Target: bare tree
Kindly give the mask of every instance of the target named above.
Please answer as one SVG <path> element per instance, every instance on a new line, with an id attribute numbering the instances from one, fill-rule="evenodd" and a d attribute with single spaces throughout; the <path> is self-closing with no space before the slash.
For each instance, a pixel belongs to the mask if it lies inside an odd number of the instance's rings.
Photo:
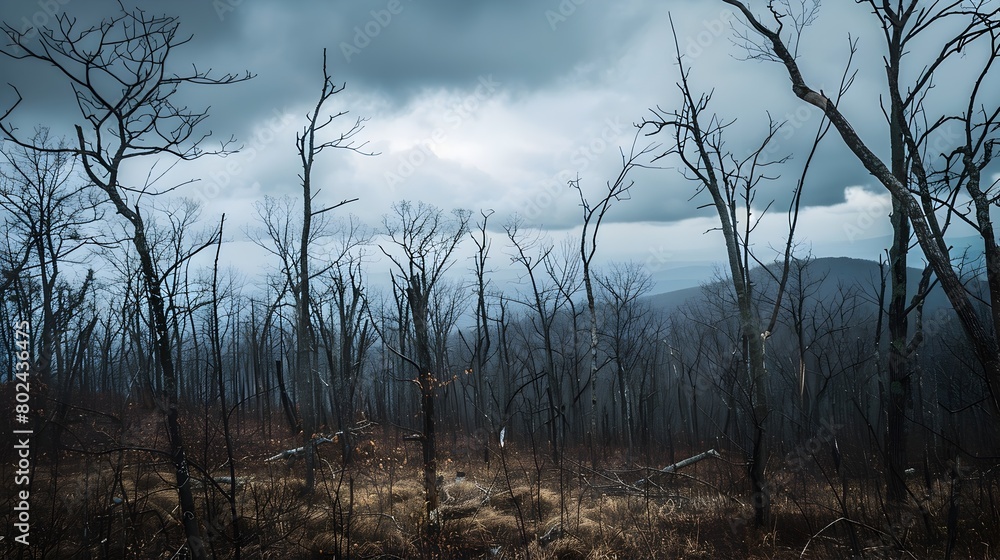
<path id="1" fill-rule="evenodd" d="M 640 135 L 637 129 L 628 156 L 620 149 L 622 167 L 615 179 L 606 183 L 606 190 L 596 204 L 591 204 L 584 194 L 579 177 L 570 182 L 570 186 L 578 192 L 583 220 L 579 249 L 590 323 L 589 334 L 589 346 L 590 364 L 588 382 L 591 398 L 590 423 L 590 438 L 597 438 L 597 376 L 599 367 L 598 362 L 598 321 L 594 283 L 592 277 L 592 265 L 596 252 L 598 234 L 605 215 L 613 202 L 627 199 L 629 190 L 634 182 L 628 180 L 629 172 L 639 165 L 638 160 L 655 149 L 651 144 L 636 152 L 636 143 Z M 596 466 L 593 441 L 591 443 L 592 463 Z"/>
<path id="2" fill-rule="evenodd" d="M 55 298 L 56 285 L 60 282 L 60 265 L 90 242 L 94 232 L 88 230 L 88 226 L 101 217 L 97 199 L 88 196 L 87 185 L 75 177 L 74 161 L 70 154 L 37 151 L 21 146 L 14 146 L 2 154 L 9 166 L 0 173 L 4 179 L 0 187 L 0 204 L 7 208 L 16 228 L 21 232 L 26 243 L 31 247 L 33 267 L 41 286 L 42 315 L 37 373 L 44 384 L 48 383 L 50 372 L 58 376 L 59 361 L 55 355 L 59 348 L 55 328 L 57 312 Z M 46 128 L 36 131 L 30 142 L 35 145 L 53 148 L 65 148 L 65 143 L 53 143 Z"/>
<path id="3" fill-rule="evenodd" d="M 627 446 L 627 461 L 632 462 L 636 428 L 634 391 L 630 391 L 630 377 L 642 354 L 642 346 L 650 342 L 642 335 L 652 322 L 653 314 L 648 304 L 642 300 L 652 287 L 651 276 L 635 263 L 613 265 L 608 273 L 597 277 L 597 281 L 603 292 L 603 305 L 607 308 L 604 334 L 606 338 L 609 358 L 614 365 L 619 394 L 621 421 L 620 432 Z"/>
<path id="4" fill-rule="evenodd" d="M 162 271 L 160 281 L 170 344 L 178 370 L 177 387 L 179 398 L 207 400 L 210 389 L 201 376 L 188 373 L 201 367 L 203 352 L 208 355 L 198 335 L 197 311 L 211 304 L 210 282 L 192 276 L 192 258 L 218 241 L 218 229 L 195 229 L 202 210 L 196 200 L 188 198 L 169 199 L 162 206 L 156 198 L 149 205 L 150 213 L 145 222 L 147 244 L 156 269 Z"/>
<path id="5" fill-rule="evenodd" d="M 437 463 L 435 404 L 438 388 L 442 381 L 442 372 L 435 371 L 432 350 L 431 304 L 446 272 L 453 265 L 452 256 L 461 241 L 467 234 L 471 213 L 466 210 L 454 210 L 451 220 L 438 208 L 421 202 L 415 206 L 408 201 L 393 203 L 393 215 L 383 217 L 384 230 L 390 242 L 395 246 L 391 251 L 380 245 L 381 252 L 392 262 L 394 283 L 403 289 L 412 324 L 414 342 L 412 355 L 404 356 L 401 351 L 395 350 L 415 371 L 421 396 L 422 431 L 417 438 L 421 442 L 423 453 L 427 545 L 431 551 L 437 547 L 441 521 L 438 512 Z"/>
<path id="6" fill-rule="evenodd" d="M 811 87 L 805 80 L 796 53 L 789 49 L 783 22 L 787 11 L 771 2 L 768 6 L 769 25 L 741 0 L 721 0 L 740 11 L 751 31 L 744 37 L 747 45 L 768 59 L 781 63 L 791 81 L 792 92 L 799 98 L 821 109 L 861 164 L 885 187 L 909 222 L 918 243 L 959 318 L 961 325 L 986 373 L 994 411 L 1000 411 L 1000 253 L 990 210 L 997 205 L 996 182 L 984 184 L 983 174 L 994 158 L 996 146 L 995 134 L 1000 121 L 1000 107 L 988 89 L 988 81 L 995 76 L 994 63 L 1000 54 L 1000 8 L 981 2 L 947 1 L 927 5 L 914 1 L 869 3 L 882 23 L 890 54 L 887 60 L 889 109 L 893 136 L 899 136 L 905 145 L 912 187 L 894 172 L 893 162 L 886 163 L 857 132 L 851 121 L 869 116 L 848 117 L 837 102 Z M 983 242 L 991 327 L 985 326 L 975 307 L 975 300 L 964 287 L 944 237 L 944 226 L 936 211 L 941 200 L 950 207 L 945 219 L 957 218 L 976 230 Z M 954 110 L 948 102 L 932 108 L 925 103 L 936 76 L 963 63 L 973 79 L 961 95 L 967 101 Z M 906 87 L 897 82 L 903 56 L 913 52 L 905 46 L 911 41 L 921 42 L 921 52 L 931 52 L 929 58 L 905 66 L 920 69 Z M 961 127 L 957 142 L 940 150 L 944 156 L 934 161 L 928 143 L 935 133 L 949 126 Z M 959 192 L 970 200 L 964 208 L 954 202 Z M 979 54 L 978 63 L 968 63 L 970 51 Z M 897 164 L 900 155 L 897 149 L 893 155 Z M 925 116 L 917 120 L 911 120 L 919 112 Z M 750 32 L 760 39 L 749 38 Z"/>
<path id="7" fill-rule="evenodd" d="M 8 165 L 0 172 L 0 204 L 9 211 L 13 231 L 7 232 L 10 238 L 21 238 L 31 254 L 31 276 L 37 279 L 40 295 L 41 318 L 37 344 L 36 374 L 42 385 L 57 389 L 55 399 L 59 404 L 52 409 L 47 425 L 54 429 L 51 442 L 57 450 L 72 383 L 72 371 L 67 367 L 72 360 L 71 356 L 64 355 L 63 345 L 73 342 L 62 338 L 75 317 L 83 311 L 83 302 L 92 288 L 93 272 L 89 272 L 80 286 L 75 288 L 62 277 L 62 265 L 87 262 L 88 255 L 80 251 L 87 245 L 100 243 L 99 236 L 91 226 L 103 216 L 95 193 L 78 177 L 72 156 L 65 152 L 42 152 L 19 146 L 13 146 L 3 154 Z M 65 148 L 65 142 L 55 143 L 46 129 L 38 129 L 31 140 L 32 144 L 52 148 Z M 77 340 L 86 347 L 88 340 Z"/>
<path id="8" fill-rule="evenodd" d="M 493 210 L 480 211 L 481 220 L 477 222 L 475 231 L 470 234 L 477 249 L 474 259 L 475 291 L 476 304 L 475 313 L 475 337 L 472 344 L 465 342 L 470 354 L 470 367 L 473 383 L 473 392 L 466 398 L 471 398 L 474 409 L 474 427 L 482 428 L 482 420 L 485 416 L 485 405 L 486 389 L 483 382 L 486 376 L 486 368 L 493 342 L 490 333 L 489 323 L 490 319 L 487 300 L 490 281 L 487 275 L 487 265 L 492 242 L 487 233 L 488 220 L 494 214 Z M 485 451 L 488 455 L 489 447 L 485 446 Z"/>
<path id="9" fill-rule="evenodd" d="M 753 263 L 764 265 L 751 249 L 751 236 L 772 203 L 770 203 L 755 217 L 755 198 L 760 184 L 779 179 L 781 175 L 771 170 L 785 164 L 789 157 L 773 159 L 768 156 L 768 149 L 782 125 L 769 118 L 768 129 L 762 141 L 745 156 L 736 156 L 726 148 L 724 133 L 733 123 L 708 112 L 712 94 L 704 94 L 696 98 L 690 85 L 689 74 L 674 33 L 680 80 L 677 85 L 683 100 L 681 109 L 669 112 L 658 109 L 652 111 L 654 117 L 642 124 L 652 128 L 651 135 L 666 129 L 673 131 L 674 146 L 658 157 L 676 156 L 682 163 L 685 176 L 697 183 L 699 192 L 707 191 L 718 216 L 727 251 L 728 270 L 739 314 L 744 365 L 748 381 L 748 397 L 753 434 L 749 441 L 748 463 L 754 501 L 756 525 L 763 526 L 768 522 L 770 507 L 769 487 L 766 483 L 765 474 L 769 453 L 766 434 L 770 409 L 768 404 L 765 344 L 775 327 L 788 274 L 801 195 L 812 157 L 829 127 L 825 121 L 819 126 L 792 195 L 789 211 L 789 231 L 781 257 L 781 270 L 775 273 L 765 266 L 761 268 L 774 279 L 778 287 L 774 304 L 768 318 L 761 318 L 756 311 L 755 281 L 750 277 Z M 845 72 L 840 89 L 841 96 L 851 84 L 849 72 Z"/>
<path id="10" fill-rule="evenodd" d="M 230 410 L 228 404 L 226 384 L 223 369 L 222 342 L 222 330 L 220 326 L 219 307 L 220 298 L 218 277 L 219 259 L 222 243 L 225 214 L 220 218 L 218 241 L 212 271 L 211 294 L 210 340 L 211 344 L 212 364 L 216 379 L 220 403 L 220 412 L 227 459 L 229 488 L 226 498 L 229 506 L 229 519 L 233 533 L 234 555 L 235 560 L 239 560 L 241 556 L 241 542 L 240 521 L 237 508 L 237 488 L 236 465 L 233 453 L 233 440 L 230 428 Z"/>
<path id="11" fill-rule="evenodd" d="M 354 421 L 356 393 L 366 353 L 374 342 L 374 329 L 370 319 L 368 296 L 364 282 L 363 260 L 365 255 L 365 247 L 371 242 L 372 232 L 352 216 L 339 224 L 338 242 L 333 252 L 333 265 L 327 273 L 328 288 L 322 299 L 329 300 L 329 322 L 324 316 L 321 303 L 316 305 L 316 315 L 330 371 L 331 400 L 339 434 L 344 464 L 351 462 L 352 448 L 350 424 Z"/>
<path id="12" fill-rule="evenodd" d="M 309 249 L 313 233 L 312 222 L 314 217 L 349 203 L 357 199 L 344 200 L 336 204 L 317 210 L 312 209 L 313 200 L 320 192 L 312 192 L 312 174 L 316 156 L 326 149 L 347 149 L 361 154 L 366 143 L 356 144 L 354 138 L 363 128 L 364 119 L 359 117 L 347 130 L 331 140 L 318 139 L 316 135 L 348 111 L 343 111 L 325 117 L 321 115 L 324 104 L 334 96 L 344 90 L 345 85 L 336 86 L 328 72 L 325 48 L 323 54 L 323 82 L 317 104 L 307 117 L 307 123 L 295 140 L 302 168 L 301 179 L 303 194 L 302 232 L 299 241 L 299 252 L 297 281 L 293 286 L 296 304 L 296 379 L 300 389 L 300 404 L 305 451 L 306 477 L 306 492 L 312 492 L 315 482 L 315 461 L 312 440 L 317 426 L 315 406 L 318 400 L 314 384 L 313 359 L 315 352 L 315 339 L 310 318 L 311 307 L 310 282 Z"/>
<path id="13" fill-rule="evenodd" d="M 179 22 L 176 17 L 154 16 L 137 9 L 108 18 L 96 27 L 84 28 L 66 14 L 55 16 L 56 29 L 22 30 L 5 23 L 2 28 L 11 45 L 0 52 L 10 57 L 49 66 L 72 86 L 82 121 L 74 126 L 77 140 L 74 146 L 58 148 L 39 146 L 21 137 L 7 118 L 21 102 L 21 96 L 0 118 L 0 133 L 19 146 L 54 154 L 67 153 L 79 158 L 89 181 L 99 188 L 131 227 L 132 241 L 138 255 L 155 334 L 157 362 L 164 380 L 163 403 L 171 458 L 175 468 L 181 518 L 192 557 L 201 559 L 207 557 L 199 532 L 189 478 L 188 463 L 178 418 L 177 374 L 170 344 L 161 285 L 162 272 L 156 269 L 146 236 L 146 227 L 139 203 L 144 195 L 158 192 L 149 183 L 139 187 L 123 183 L 123 172 L 133 160 L 169 156 L 188 161 L 209 154 L 199 147 L 208 135 L 197 132 L 208 113 L 172 104 L 172 99 L 182 86 L 231 84 L 251 78 L 251 74 L 214 77 L 196 69 L 186 74 L 175 74 L 167 61 L 174 49 L 191 39 L 179 37 Z M 219 153 L 224 152 L 228 143 L 223 143 Z"/>
<path id="14" fill-rule="evenodd" d="M 537 270 L 540 265 L 546 270 L 553 249 L 549 243 L 541 241 L 538 237 L 526 235 L 520 228 L 521 222 L 516 219 L 504 226 L 508 238 L 515 250 L 510 259 L 524 268 L 531 291 L 520 303 L 531 309 L 530 322 L 533 329 L 541 337 L 543 358 L 541 373 L 547 381 L 546 391 L 549 411 L 548 425 L 552 459 L 555 464 L 560 464 L 562 446 L 565 438 L 565 406 L 564 383 L 556 368 L 556 349 L 553 334 L 556 317 L 566 301 L 561 295 L 559 286 L 546 285 L 541 271 Z M 530 370 L 533 375 L 536 370 Z"/>

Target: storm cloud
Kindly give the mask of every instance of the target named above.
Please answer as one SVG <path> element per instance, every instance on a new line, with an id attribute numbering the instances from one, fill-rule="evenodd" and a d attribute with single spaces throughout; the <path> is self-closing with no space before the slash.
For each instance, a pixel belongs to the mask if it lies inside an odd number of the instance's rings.
<path id="1" fill-rule="evenodd" d="M 347 127 L 358 117 L 367 119 L 361 136 L 375 157 L 336 153 L 319 160 L 316 179 L 327 202 L 359 197 L 349 210 L 374 225 L 396 199 L 423 200 L 439 206 L 496 210 L 496 227 L 516 214 L 540 229 L 564 231 L 580 224 L 579 199 L 566 183 L 579 177 L 586 194 L 596 197 L 619 172 L 623 154 L 655 144 L 654 155 L 670 149 L 670 135 L 636 136 L 636 124 L 649 117 L 651 108 L 669 111 L 679 107 L 673 26 L 695 90 L 713 93 L 711 110 L 735 122 L 727 132 L 727 147 L 737 156 L 748 153 L 765 134 L 769 117 L 783 123 L 769 154 L 790 158 L 774 180 L 762 185 L 755 204 L 762 208 L 772 201 L 774 243 L 781 243 L 781 223 L 821 115 L 792 96 L 782 67 L 752 59 L 735 39 L 741 22 L 722 2 L 572 0 L 308 1 L 289 3 L 260 0 L 185 0 L 168 3 L 131 1 L 124 4 L 178 16 L 191 41 L 173 54 L 177 72 L 211 68 L 214 74 L 252 72 L 255 79 L 231 86 L 192 88 L 183 100 L 193 106 L 212 106 L 208 125 L 217 140 L 235 136 L 243 150 L 226 158 L 205 158 L 174 170 L 176 180 L 197 179 L 184 193 L 204 203 L 207 217 L 225 211 L 246 226 L 254 219 L 250 204 L 264 195 L 296 195 L 298 167 L 293 142 L 319 92 L 323 48 L 334 80 L 347 86 L 330 104 Z M 647 236 L 682 235 L 695 254 L 676 253 L 679 262 L 717 259 L 722 245 L 710 235 L 712 212 L 678 171 L 676 159 L 664 158 L 632 174 L 631 199 L 615 206 L 606 218 L 623 234 L 609 237 L 607 254 L 643 260 L 671 241 Z M 848 59 L 848 33 L 859 40 L 856 81 L 841 106 L 879 153 L 885 152 L 886 125 L 877 97 L 883 78 L 879 29 L 872 28 L 866 10 L 852 2 L 824 3 L 818 23 L 807 29 L 800 47 L 808 80 L 835 92 Z M 860 198 L 881 196 L 880 188 L 831 131 L 813 162 L 802 203 L 816 216 L 869 211 Z M 49 67 L 0 57 L 0 71 L 25 97 L 12 119 L 24 131 L 43 124 L 64 135 L 79 118 L 68 86 Z M 55 14 L 62 11 L 88 24 L 119 10 L 115 1 L 51 0 L 4 4 L 3 19 L 17 29 L 55 25 Z M 845 232 L 813 227 L 819 219 L 803 224 L 800 240 L 818 251 L 855 256 L 858 246 Z M 14 91 L 4 87 L 0 100 L 6 107 L 14 101 Z M 883 233 L 874 227 L 864 235 L 875 239 Z"/>

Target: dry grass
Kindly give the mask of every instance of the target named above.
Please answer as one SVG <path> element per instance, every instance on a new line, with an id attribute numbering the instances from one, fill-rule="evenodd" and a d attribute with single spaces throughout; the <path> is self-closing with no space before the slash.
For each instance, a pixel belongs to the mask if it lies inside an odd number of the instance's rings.
<path id="1" fill-rule="evenodd" d="M 799 558 L 828 559 L 849 557 L 849 523 L 842 522 L 838 491 L 813 473 L 775 473 L 773 524 L 764 528 L 752 527 L 753 510 L 743 492 L 740 467 L 725 461 L 705 461 L 677 476 L 659 475 L 644 493 L 629 492 L 609 482 L 616 476 L 635 481 L 633 473 L 595 472 L 576 464 L 559 469 L 525 449 L 506 448 L 505 470 L 496 459 L 489 465 L 458 456 L 441 459 L 440 558 L 505 559 Z M 265 456 L 298 443 L 290 437 L 243 449 L 237 467 L 242 480 L 236 495 L 242 558 L 420 558 L 425 524 L 422 478 L 411 449 L 401 448 L 388 434 L 360 444 L 355 463 L 345 470 L 339 464 L 335 445 L 323 448 L 315 493 L 303 495 L 302 464 L 265 463 Z M 177 514 L 177 498 L 170 466 L 144 453 L 130 452 L 92 457 L 67 456 L 59 466 L 56 480 L 43 464 L 36 470 L 32 504 L 33 523 L 48 530 L 34 536 L 39 558 L 169 558 L 184 542 Z M 845 501 L 866 558 L 943 557 L 951 485 L 942 478 L 928 490 L 914 488 L 921 501 L 895 513 L 902 527 L 899 542 L 888 538 L 889 523 L 871 481 L 851 480 Z M 990 558 L 1000 542 L 991 491 L 1000 495 L 1000 485 L 995 478 L 965 484 L 957 558 Z M 232 557 L 234 529 L 226 497 L 212 483 L 195 482 L 194 489 L 204 536 L 218 559 Z M 206 455 L 207 464 L 222 465 L 219 455 Z M 10 467 L 0 465 L 0 476 L 11 478 Z M 456 480 L 456 471 L 465 472 L 464 480 Z M 0 543 L 0 555 L 12 553 Z M 221 467 L 214 476 L 229 475 Z"/>

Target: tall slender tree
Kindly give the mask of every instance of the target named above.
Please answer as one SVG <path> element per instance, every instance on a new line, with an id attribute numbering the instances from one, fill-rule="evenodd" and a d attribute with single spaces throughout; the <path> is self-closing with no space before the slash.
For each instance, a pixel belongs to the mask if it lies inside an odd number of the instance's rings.
<path id="1" fill-rule="evenodd" d="M 589 320 L 589 373 L 587 382 L 589 386 L 591 399 L 589 434 L 591 438 L 597 437 L 597 377 L 599 368 L 598 359 L 598 319 L 592 267 L 597 248 L 598 235 L 605 216 L 614 202 L 629 199 L 629 190 L 634 183 L 627 178 L 631 170 L 640 165 L 637 160 L 654 150 L 654 146 L 650 145 L 636 152 L 636 144 L 639 134 L 637 129 L 628 156 L 621 150 L 622 167 L 615 179 L 606 183 L 606 189 L 596 203 L 589 202 L 583 191 L 579 177 L 570 182 L 570 186 L 577 191 L 582 209 L 582 224 L 579 249 Z M 595 443 L 591 441 L 592 464 L 596 467 Z"/>
<path id="2" fill-rule="evenodd" d="M 329 149 L 345 149 L 363 154 L 366 142 L 356 143 L 355 136 L 363 130 L 365 119 L 359 118 L 344 132 L 329 140 L 316 137 L 338 118 L 346 115 L 348 111 L 341 111 L 329 116 L 323 116 L 323 107 L 331 98 L 344 90 L 347 84 L 335 85 L 328 71 L 326 49 L 323 50 L 323 80 L 318 100 L 314 108 L 307 116 L 307 123 L 295 139 L 302 170 L 300 177 L 303 194 L 302 232 L 299 241 L 297 280 L 293 288 L 296 306 L 296 380 L 298 385 L 306 468 L 305 491 L 312 492 L 315 482 L 315 459 L 312 441 L 317 425 L 316 409 L 318 398 L 313 361 L 316 349 L 315 337 L 310 316 L 312 306 L 310 284 L 312 277 L 316 272 L 310 270 L 310 245 L 314 237 L 313 218 L 358 199 L 346 199 L 333 205 L 317 210 L 313 210 L 313 200 L 319 193 L 318 189 L 314 194 L 312 180 L 316 157 L 323 151 Z"/>
<path id="3" fill-rule="evenodd" d="M 690 71 L 686 65 L 674 32 L 676 56 L 680 77 L 677 85 L 682 97 L 681 109 L 668 112 L 658 109 L 652 111 L 654 117 L 642 124 L 655 134 L 666 128 L 673 133 L 674 145 L 656 159 L 673 155 L 682 162 L 682 173 L 698 185 L 698 192 L 707 191 L 717 214 L 726 249 L 729 278 L 735 296 L 739 318 L 743 365 L 749 402 L 748 415 L 752 433 L 747 444 L 748 470 L 752 489 L 756 524 L 761 527 L 770 521 L 770 491 L 766 479 L 766 468 L 769 457 L 768 432 L 770 408 L 765 346 L 775 327 L 789 271 L 801 195 L 812 159 L 829 126 L 824 120 L 817 131 L 792 194 L 789 210 L 789 230 L 780 259 L 780 270 L 774 273 L 766 266 L 761 268 L 776 281 L 777 292 L 771 311 L 763 317 L 758 311 L 757 283 L 751 276 L 754 263 L 763 264 L 752 249 L 751 237 L 771 203 L 758 212 L 755 200 L 760 185 L 779 179 L 780 175 L 772 169 L 787 162 L 788 157 L 772 158 L 768 149 L 782 125 L 769 117 L 767 132 L 761 141 L 744 156 L 737 156 L 726 147 L 725 132 L 733 123 L 709 111 L 712 94 L 695 95 L 689 80 Z M 846 71 L 840 89 L 841 96 L 850 86 L 849 75 Z"/>

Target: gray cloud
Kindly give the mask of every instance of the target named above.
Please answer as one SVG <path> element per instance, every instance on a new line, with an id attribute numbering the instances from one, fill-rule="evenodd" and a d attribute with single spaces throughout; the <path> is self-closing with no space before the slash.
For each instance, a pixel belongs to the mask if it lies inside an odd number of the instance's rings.
<path id="1" fill-rule="evenodd" d="M 443 0 L 423 3 L 410 0 L 333 1 L 191 0 L 161 3 L 131 1 L 126 3 L 179 16 L 183 32 L 195 38 L 175 53 L 178 71 L 189 69 L 191 62 L 219 73 L 250 70 L 257 78 L 234 86 L 192 88 L 182 98 L 193 107 L 212 106 L 208 125 L 221 139 L 235 134 L 245 149 L 225 160 L 205 159 L 177 170 L 178 180 L 194 177 L 201 181 L 186 192 L 210 205 L 205 215 L 266 195 L 296 194 L 298 173 L 293 141 L 318 93 L 322 49 L 327 48 L 331 74 L 348 88 L 331 102 L 330 109 L 370 118 L 362 135 L 380 155 L 369 159 L 351 154 L 323 154 L 316 179 L 330 200 L 360 196 L 351 210 L 374 225 L 395 199 L 423 199 L 442 207 L 495 208 L 494 227 L 516 212 L 543 228 L 563 230 L 579 224 L 580 207 L 565 182 L 579 173 L 589 196 L 596 196 L 620 167 L 619 147 L 632 143 L 633 123 L 647 117 L 649 107 L 677 108 L 677 74 L 667 9 L 672 9 L 678 40 L 697 90 L 713 92 L 713 110 L 736 121 L 726 143 L 736 153 L 745 153 L 765 131 L 767 114 L 789 122 L 774 142 L 774 155 L 794 155 L 781 180 L 762 186 L 757 205 L 774 199 L 773 213 L 783 213 L 819 117 L 792 96 L 783 69 L 774 64 L 742 60 L 731 39 L 737 22 L 721 2 L 572 0 Z M 879 153 L 885 152 L 885 124 L 878 106 L 878 87 L 883 80 L 878 36 L 863 8 L 851 3 L 825 3 L 819 24 L 807 30 L 802 57 L 807 79 L 833 92 L 846 62 L 848 31 L 861 38 L 864 55 L 856 60 L 860 75 L 841 106 Z M 636 171 L 630 199 L 614 207 L 607 217 L 610 223 L 681 223 L 686 219 L 714 216 L 704 197 L 690 200 L 696 187 L 670 168 L 679 163 L 664 160 L 665 169 Z M 66 84 L 38 64 L 0 58 L 0 73 L 19 88 L 26 99 L 12 119 L 24 130 L 43 123 L 65 134 L 79 117 Z M 803 203 L 808 207 L 840 208 L 848 186 L 860 185 L 881 191 L 832 131 L 814 162 Z M 19 28 L 25 21 L 51 24 L 54 17 L 40 8 L 53 2 L 5 3 L 2 19 Z M 115 13 L 117 1 L 55 1 L 82 23 Z M 0 103 L 7 107 L 14 97 L 11 90 L 0 87 Z M 481 96 L 483 79 L 499 84 Z M 638 140 L 668 143 L 668 135 Z"/>

